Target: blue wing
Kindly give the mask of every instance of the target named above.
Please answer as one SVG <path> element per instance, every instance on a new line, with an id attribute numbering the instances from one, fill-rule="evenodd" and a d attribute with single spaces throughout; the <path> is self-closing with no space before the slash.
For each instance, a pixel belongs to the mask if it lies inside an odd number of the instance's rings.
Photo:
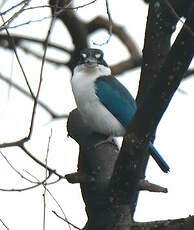
<path id="1" fill-rule="evenodd" d="M 96 94 L 101 102 L 121 123 L 126 129 L 129 125 L 136 111 L 136 105 L 135 101 L 130 93 L 115 77 L 111 76 L 103 76 L 99 78 L 98 78 L 95 83 L 96 90 Z M 154 147 L 150 141 L 149 144 L 149 151 L 152 156 L 161 169 L 165 172 L 169 172 L 169 167 L 168 165 L 162 157 Z"/>
<path id="2" fill-rule="evenodd" d="M 95 83 L 96 90 L 96 94 L 101 102 L 120 122 L 126 129 L 132 119 L 136 111 L 136 105 L 135 101 L 130 93 L 115 77 L 111 76 L 103 76 L 99 78 L 98 78 Z"/>

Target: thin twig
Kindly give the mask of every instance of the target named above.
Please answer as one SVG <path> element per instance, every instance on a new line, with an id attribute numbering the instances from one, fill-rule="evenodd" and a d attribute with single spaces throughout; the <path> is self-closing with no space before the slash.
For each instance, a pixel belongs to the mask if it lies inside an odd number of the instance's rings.
<path id="1" fill-rule="evenodd" d="M 16 83 L 0 74 L 0 80 L 2 80 L 11 86 L 12 86 L 20 92 L 26 96 L 34 100 L 34 98 L 32 98 L 31 94 L 30 94 L 25 90 L 17 84 Z M 38 100 L 38 104 L 50 114 L 53 119 L 60 118 L 68 118 L 68 114 L 63 114 L 59 115 L 57 114 L 52 110 L 45 104 L 42 101 Z"/>
<path id="2" fill-rule="evenodd" d="M 26 21 L 26 22 L 12 26 L 6 27 L 9 29 L 16 29 L 16 28 L 31 24 L 32 23 L 42 22 L 43 21 L 51 18 L 51 16 L 45 16 L 47 17 L 43 17 L 39 19 Z"/>
<path id="3" fill-rule="evenodd" d="M 94 0 L 88 3 L 75 7 L 67 7 L 70 5 L 71 1 L 71 0 L 68 2 L 68 0 L 66 5 L 65 3 L 63 7 L 59 7 L 57 4 L 54 6 L 56 9 L 55 15 L 56 17 L 60 15 L 60 14 L 64 12 L 64 10 L 68 9 L 69 10 L 77 10 L 81 8 L 85 7 L 92 4 L 96 2 L 98 0 Z M 52 8 L 54 7 L 52 6 L 51 6 Z"/>
<path id="4" fill-rule="evenodd" d="M 0 146 L 0 148 L 4 148 L 9 147 L 19 146 L 19 148 L 21 144 L 22 145 L 25 141 L 29 140 L 25 137 L 21 139 L 16 141 L 10 142 L 1 143 Z"/>
<path id="5" fill-rule="evenodd" d="M 127 33 L 124 27 L 118 24 L 114 23 L 112 25 L 112 32 L 115 36 L 119 37 L 118 38 L 123 44 L 127 49 L 130 54 L 131 58 L 131 59 L 135 61 L 140 59 L 141 57 L 141 53 L 135 42 L 131 36 Z M 94 32 L 99 29 L 104 29 L 108 31 L 109 31 L 110 26 L 109 21 L 102 17 L 98 16 L 87 24 L 88 33 L 90 34 Z"/>
<path id="6" fill-rule="evenodd" d="M 41 54 L 39 54 L 31 49 L 28 48 L 24 46 L 20 45 L 19 48 L 23 50 L 25 52 L 32 55 L 38 59 L 41 59 L 42 61 L 42 57 L 43 58 Z M 51 58 L 53 59 L 49 58 L 46 58 L 45 61 L 58 66 L 68 66 L 69 62 L 59 61 L 55 59 Z"/>
<path id="7" fill-rule="evenodd" d="M 46 184 L 46 182 L 49 178 L 51 176 L 49 173 L 49 176 L 45 179 L 42 181 L 34 182 L 36 181 L 34 181 L 30 183 L 35 183 L 35 185 L 26 187 L 25 188 L 21 188 L 15 189 L 17 188 L 11 189 L 0 188 L 0 191 L 5 192 L 22 192 L 30 190 L 36 188 L 41 185 L 44 184 Z M 27 170 L 23 170 L 29 175 L 32 176 L 32 174 L 30 174 Z M 47 185 L 49 185 L 52 183 L 47 183 Z M 58 178 L 57 183 L 59 180 Z M 27 181 L 29 181 L 28 179 Z"/>
<path id="8" fill-rule="evenodd" d="M 58 215 L 58 214 L 54 211 L 51 212 L 53 213 L 59 218 L 69 224 L 73 227 L 79 230 L 81 230 L 81 229 L 68 221 L 62 217 Z"/>
<path id="9" fill-rule="evenodd" d="M 58 6 L 56 8 L 56 5 L 42 5 L 33 7 L 29 7 L 24 9 L 25 11 L 28 10 L 32 10 L 42 8 L 54 8 L 58 10 L 78 10 L 78 9 L 86 7 L 96 2 L 98 0 L 92 0 L 91 2 L 81 5 L 73 7 L 67 7 L 66 5 L 62 7 Z M 7 12 L 3 12 L 2 14 L 6 13 Z M 57 14 L 59 13 L 58 11 Z"/>
<path id="10" fill-rule="evenodd" d="M 112 36 L 112 32 L 113 22 L 112 17 L 110 11 L 109 4 L 108 0 L 105 0 L 106 4 L 106 10 L 108 17 L 109 26 L 108 30 L 109 36 L 107 40 L 105 42 L 101 43 L 97 43 L 93 42 L 94 45 L 102 46 L 109 43 L 110 40 Z"/>
<path id="11" fill-rule="evenodd" d="M 57 205 L 61 211 L 65 219 L 68 224 L 70 230 L 71 230 L 71 228 L 68 220 L 67 219 L 66 215 L 63 209 L 52 193 L 50 191 L 45 185 L 44 183 L 42 184 L 45 189 L 46 189 L 48 193 L 52 198 Z M 33 178 L 37 180 L 37 182 L 41 183 L 40 182 L 39 179 L 33 175 L 29 173 Z"/>
<path id="12" fill-rule="evenodd" d="M 39 87 L 41 84 L 43 71 L 43 69 L 44 65 L 46 56 L 46 51 L 48 46 L 47 46 L 50 34 L 51 34 L 51 32 L 54 22 L 56 18 L 56 13 L 55 15 L 56 9 L 55 7 L 52 19 L 50 25 L 47 35 L 45 43 L 45 51 L 43 57 L 41 69 L 40 78 L 40 82 Z M 48 189 L 45 185 L 43 185 L 45 189 L 53 199 L 60 209 L 63 214 L 64 217 L 67 221 L 67 218 L 64 211 L 61 206 L 56 199 Z M 40 87 L 38 89 L 37 95 L 37 99 L 40 91 Z M 46 164 L 46 169 L 50 170 L 49 169 L 48 166 Z M 71 230 L 71 226 L 68 224 L 70 230 Z M 49 150 L 49 145 L 48 148 L 47 150 Z M 57 3 L 56 7 L 58 5 Z M 58 1 L 57 2 L 58 4 Z M 49 172 L 50 174 L 50 171 Z"/>
<path id="13" fill-rule="evenodd" d="M 24 4 L 21 8 L 20 10 L 19 10 L 15 13 L 6 21 L 4 21 L 3 16 L 1 13 L 0 15 L 2 19 L 3 23 L 0 27 L 0 30 L 5 29 L 7 30 L 8 25 L 20 14 L 24 11 L 25 7 L 29 4 L 30 0 L 26 0 L 21 3 L 23 4 L 24 2 Z"/>
<path id="14" fill-rule="evenodd" d="M 10 230 L 4 222 L 0 219 L 0 221 L 7 230 Z"/>
<path id="15" fill-rule="evenodd" d="M 43 230 L 47 229 L 46 228 L 46 193 L 47 189 L 46 191 L 46 185 L 44 186 L 43 201 Z"/>
<path id="16" fill-rule="evenodd" d="M 48 157 L 50 146 L 50 144 L 52 136 L 52 128 L 51 131 L 49 138 L 47 147 L 47 151 L 45 159 L 45 165 L 48 166 Z M 47 174 L 47 169 L 46 167 L 45 176 L 45 177 L 49 176 Z"/>
<path id="17" fill-rule="evenodd" d="M 45 44 L 45 40 L 31 37 L 20 35 L 13 34 L 11 35 L 14 41 L 15 40 L 16 40 L 16 44 L 22 41 L 26 41 L 35 43 L 39 44 L 43 46 Z M 69 49 L 59 45 L 52 42 L 48 42 L 48 46 L 51 48 L 54 48 L 69 54 L 70 55 L 72 55 L 72 50 Z M 0 34 L 1 41 L 2 39 L 7 40 L 7 38 L 9 38 L 7 34 Z"/>
<path id="18" fill-rule="evenodd" d="M 44 203 L 43 208 L 43 230 L 47 229 L 46 228 L 46 191 L 47 191 L 46 187 L 47 189 L 46 185 L 47 187 L 46 183 L 44 187 L 43 200 L 43 205 Z M 50 147 L 50 143 L 52 135 L 52 128 L 51 131 L 48 142 L 46 155 L 45 160 L 46 169 L 45 172 L 45 179 L 47 178 L 49 174 L 48 175 L 49 170 L 47 170 L 48 162 L 48 156 Z"/>
<path id="19" fill-rule="evenodd" d="M 29 83 L 23 67 L 21 63 L 18 55 L 16 50 L 16 46 L 14 41 L 9 32 L 7 28 L 5 27 L 6 32 L 12 44 L 14 53 L 15 53 L 16 58 L 22 72 L 27 85 L 30 92 L 32 96 L 33 98 L 34 96 L 33 92 Z M 1 16 L 1 17 L 4 23 L 4 19 L 2 15 Z"/>
<path id="20" fill-rule="evenodd" d="M 33 181 L 29 179 L 19 172 L 11 163 L 4 154 L 0 151 L 0 153 L 9 165 L 21 178 L 26 180 L 27 181 L 31 183 L 33 183 L 36 185 L 28 187 L 19 189 L 6 189 L 0 188 L 0 191 L 7 191 L 11 192 L 15 191 L 19 192 L 29 190 L 37 187 L 42 184 L 48 185 L 53 184 L 59 181 L 60 179 L 59 177 L 58 180 L 55 181 L 50 183 L 46 183 L 48 179 L 49 179 L 52 174 L 53 173 L 49 173 L 42 182 L 39 182 Z M 31 175 L 28 171 L 24 170 L 28 175 Z"/>
<path id="21" fill-rule="evenodd" d="M 35 98 L 34 103 L 32 114 L 31 123 L 29 133 L 27 139 L 28 137 L 28 141 L 31 137 L 34 123 L 35 118 L 35 114 L 38 102 L 38 100 L 40 92 L 42 82 L 43 78 L 43 72 L 46 56 L 46 54 L 48 46 L 48 42 L 51 32 L 53 26 L 54 18 L 55 17 L 53 17 L 50 23 L 50 24 L 47 34 L 45 41 L 45 45 L 44 52 L 42 60 L 41 68 L 40 72 L 40 76 L 38 88 L 37 93 Z"/>
<path id="22" fill-rule="evenodd" d="M 5 15 L 11 11 L 12 10 L 25 3 L 27 1 L 25 0 L 22 1 L 11 7 L 7 10 L 1 13 L 0 14 L 1 15 Z M 6 0 L 2 1 L 5 3 Z"/>
<path id="23" fill-rule="evenodd" d="M 35 183 L 27 178 L 14 167 L 4 154 L 0 151 L 1 156 L 5 159 L 8 164 L 21 178 L 26 180 L 31 183 Z"/>
<path id="24" fill-rule="evenodd" d="M 35 188 L 41 185 L 42 184 L 36 184 L 36 185 L 29 187 L 22 188 L 16 189 L 10 189 L 0 188 L 0 191 L 5 192 L 22 192 L 30 190 Z"/>
<path id="25" fill-rule="evenodd" d="M 14 49 L 14 51 L 23 73 L 25 79 L 31 94 L 34 99 L 34 103 L 31 120 L 29 132 L 27 137 L 26 137 L 14 142 L 6 143 L 1 144 L 0 147 L 20 146 L 24 146 L 22 145 L 31 138 L 33 128 L 35 117 L 36 108 L 38 103 L 38 99 L 41 87 L 41 85 L 43 77 L 43 69 L 46 57 L 46 52 L 47 50 L 49 37 L 51 32 L 54 20 L 54 17 L 53 17 L 48 31 L 47 36 L 45 40 L 45 46 L 44 53 L 43 55 L 41 68 L 40 75 L 39 83 L 37 92 L 36 97 L 34 95 L 29 84 L 23 68 L 21 64 L 16 51 L 14 42 L 7 29 L 6 30 L 8 36 L 12 41 Z M 3 21 L 3 17 L 1 14 L 2 19 Z"/>
<path id="26" fill-rule="evenodd" d="M 56 16 L 57 15 L 61 14 L 64 10 L 77 10 L 81 8 L 85 7 L 92 4 L 96 2 L 98 0 L 94 0 L 90 2 L 76 7 L 68 7 L 68 5 L 72 2 L 70 1 L 67 5 L 67 6 L 60 7 L 58 6 L 57 8 L 58 12 L 56 12 Z M 29 25 L 29 24 L 43 21 L 47 19 L 49 19 L 53 16 L 48 16 L 38 19 L 34 20 L 30 20 L 26 22 L 13 26 L 7 26 L 7 28 L 12 29 L 14 29 L 25 25 Z M 42 8 L 56 8 L 56 6 L 48 5 L 40 5 L 42 6 L 38 6 L 32 7 L 24 8 L 18 12 L 20 13 L 27 10 L 30 10 Z M 1 13 L 0 14 L 0 15 L 4 15 L 6 14 L 13 9 L 22 4 L 20 3 L 16 5 L 5 11 Z M 5 29 L 5 26 L 8 21 L 10 25 L 10 22 L 16 17 L 12 17 L 0 27 L 0 30 Z M 22 3 L 25 2 L 24 0 Z"/>
<path id="27" fill-rule="evenodd" d="M 44 179 L 41 183 L 40 181 L 41 186 L 43 184 L 47 186 L 47 185 L 51 185 L 55 184 L 61 180 L 62 179 L 58 177 L 57 179 L 51 182 L 47 182 L 49 178 L 50 178 L 52 174 L 50 173 L 49 173 L 46 179 Z M 27 174 L 34 178 L 32 174 L 30 173 L 28 172 L 30 171 L 24 170 Z M 32 183 L 36 183 L 38 182 L 34 182 Z M 47 171 L 49 171 L 48 169 Z"/>
<path id="28" fill-rule="evenodd" d="M 107 44 L 108 43 L 112 35 L 112 28 L 113 24 L 112 17 L 110 11 L 109 4 L 108 0 L 106 0 L 106 8 L 108 17 L 109 25 L 109 39 L 107 40 Z"/>
<path id="29" fill-rule="evenodd" d="M 37 92 L 36 97 L 34 95 L 29 84 L 23 68 L 17 54 L 14 41 L 9 33 L 8 29 L 6 28 L 5 27 L 8 36 L 11 40 L 13 45 L 13 49 L 14 51 L 19 64 L 22 71 L 27 84 L 31 94 L 34 99 L 34 103 L 31 120 L 30 127 L 29 131 L 28 136 L 18 141 L 17 140 L 18 146 L 24 145 L 22 144 L 27 141 L 31 138 L 34 123 L 35 117 L 36 108 L 38 103 L 38 99 L 41 87 L 41 85 L 43 77 L 43 69 L 45 61 L 47 48 L 48 46 L 48 42 L 52 27 L 53 26 L 54 18 L 52 18 L 50 26 L 48 31 L 47 36 L 45 40 L 45 44 L 44 53 L 43 55 L 41 68 L 40 75 L 39 83 Z M 2 14 L 1 16 L 2 20 L 4 21 Z M 14 144 L 12 143 L 7 143 L 10 144 Z M 14 143 L 16 143 L 15 141 Z"/>
<path id="30" fill-rule="evenodd" d="M 46 187 L 47 191 L 52 198 L 55 202 L 61 211 L 63 215 L 65 220 L 66 220 L 66 222 L 68 225 L 70 230 L 71 230 L 71 226 L 64 211 L 60 204 L 59 203 L 49 190 L 48 190 Z"/>
<path id="31" fill-rule="evenodd" d="M 34 156 L 22 145 L 18 146 L 32 159 L 37 163 L 43 167 L 44 168 L 48 170 L 49 170 L 50 175 L 51 174 L 54 174 L 60 178 L 60 179 L 64 179 L 64 176 L 63 176 L 56 172 L 57 171 L 53 169 L 48 166 L 47 166 L 42 162 L 39 160 Z"/>

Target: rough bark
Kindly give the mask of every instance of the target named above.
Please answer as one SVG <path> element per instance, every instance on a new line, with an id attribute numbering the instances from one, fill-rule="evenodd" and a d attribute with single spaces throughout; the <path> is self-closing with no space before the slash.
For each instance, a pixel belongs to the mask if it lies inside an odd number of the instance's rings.
<path id="1" fill-rule="evenodd" d="M 142 70 L 139 92 L 137 97 L 138 107 L 137 111 L 125 137 L 120 152 L 114 143 L 105 143 L 95 148 L 95 144 L 107 138 L 101 135 L 92 133 L 92 130 L 83 123 L 78 111 L 74 111 L 69 115 L 68 128 L 69 135 L 75 139 L 80 146 L 80 151 L 77 178 L 77 182 L 81 184 L 82 195 L 86 205 L 86 210 L 88 217 L 88 221 L 85 228 L 90 230 L 99 229 L 144 229 L 149 227 L 149 229 L 193 229 L 193 217 L 171 221 L 170 220 L 148 223 L 134 223 L 132 219 L 137 201 L 138 195 L 138 183 L 144 176 L 148 158 L 147 148 L 149 140 L 152 140 L 157 126 L 182 79 L 193 57 L 194 51 L 194 41 L 193 37 L 194 25 L 194 3 L 190 3 L 187 14 L 185 9 L 183 14 L 188 16 L 185 24 L 172 47 L 170 49 L 170 38 L 177 22 L 177 18 L 167 6 L 164 1 L 157 1 L 150 4 L 147 25 Z M 75 182 L 70 176 L 70 181 Z"/>

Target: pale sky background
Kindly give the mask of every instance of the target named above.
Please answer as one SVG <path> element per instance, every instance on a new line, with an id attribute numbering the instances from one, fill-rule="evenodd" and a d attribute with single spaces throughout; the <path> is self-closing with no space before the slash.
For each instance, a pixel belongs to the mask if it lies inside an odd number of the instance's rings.
<path id="1" fill-rule="evenodd" d="M 136 221 L 145 221 L 178 218 L 194 214 L 193 196 L 194 192 L 194 183 L 192 177 L 194 173 L 193 140 L 194 125 L 193 120 L 194 115 L 193 102 L 194 94 L 193 87 L 194 79 L 190 78 L 182 83 L 180 87 L 181 91 L 177 91 L 159 125 L 156 136 L 155 146 L 168 163 L 171 169 L 170 174 L 164 174 L 151 158 L 149 162 L 146 175 L 149 181 L 168 188 L 168 194 L 141 192 L 135 217 Z M 25 146 L 39 159 L 44 161 L 47 152 L 48 140 L 52 127 L 53 131 L 48 159 L 48 165 L 63 175 L 76 171 L 78 152 L 78 146 L 74 140 L 67 138 L 66 123 L 65 119 L 50 121 L 49 115 L 38 106 L 32 138 Z M 11 230 L 42 229 L 43 215 L 43 186 L 35 189 L 23 192 L 0 192 L 0 218 Z M 24 137 L 28 134 L 30 124 L 33 102 L 14 89 L 9 89 L 8 85 L 0 80 L 0 125 L 1 129 L 0 136 L 0 143 L 14 141 Z M 69 113 L 75 106 L 70 84 L 70 73 L 66 68 L 45 64 L 40 99 L 46 103 L 55 111 L 60 114 Z M 124 26 L 138 43 L 140 50 L 142 50 L 147 12 L 147 6 L 141 0 L 132 2 L 127 5 L 125 0 L 109 1 L 111 14 L 114 21 Z M 69 221 L 81 228 L 86 223 L 86 216 L 82 199 L 80 192 L 79 185 L 72 185 L 62 179 L 58 184 L 47 187 L 63 209 Z M 6 148 L 1 150 L 17 170 L 30 179 L 35 180 L 22 170 L 26 170 L 42 181 L 45 176 L 45 170 L 31 160 L 18 148 Z M 0 48 L 1 56 L 1 73 L 27 89 L 22 73 L 13 54 Z M 28 187 L 33 185 L 21 178 L 11 169 L 4 159 L 0 155 L 0 188 L 13 189 Z M 18 53 L 32 88 L 36 92 L 40 74 L 40 62 L 18 49 Z M 39 22 L 28 24 L 14 29 L 10 29 L 10 33 L 26 35 L 45 39 L 50 19 L 46 19 Z M 54 226 L 57 230 L 68 229 L 68 225 L 56 217 L 52 212 L 52 209 L 62 216 L 62 212 L 51 196 L 47 192 L 46 219 L 46 229 L 51 230 Z M 112 37 L 108 45 L 100 47 L 105 53 L 105 58 L 109 65 L 127 57 L 127 52 L 115 37 Z M 99 0 L 96 3 L 76 11 L 83 20 L 87 21 L 98 15 L 106 15 L 105 1 Z M 72 43 L 62 23 L 57 21 L 51 36 L 51 41 L 72 49 Z M 49 9 L 45 8 L 28 11 L 23 13 L 10 25 L 12 26 L 39 19 L 49 16 Z M 124 74 L 119 79 L 131 92 L 135 96 L 137 91 L 140 69 Z M 92 34 L 90 42 L 92 47 L 92 42 L 104 42 L 109 37 L 106 32 Z M 66 60 L 66 55 L 57 53 L 49 49 L 48 55 L 60 60 Z M 7 4 L 0 10 L 3 11 L 20 2 L 15 0 L 7 0 Z M 44 5 L 47 1 L 33 0 L 31 5 Z M 74 5 L 81 5 L 89 1 L 77 0 Z M 38 45 L 32 44 L 32 48 L 37 52 L 41 50 Z M 4 226 L 0 222 L 0 229 L 5 230 Z M 5 18 L 14 14 L 12 10 Z"/>

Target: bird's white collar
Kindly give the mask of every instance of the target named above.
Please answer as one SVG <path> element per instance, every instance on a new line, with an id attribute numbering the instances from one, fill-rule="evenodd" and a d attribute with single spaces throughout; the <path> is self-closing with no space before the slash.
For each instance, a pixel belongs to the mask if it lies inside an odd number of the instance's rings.
<path id="1" fill-rule="evenodd" d="M 103 65 L 99 65 L 99 63 L 97 66 L 93 67 L 89 67 L 84 64 L 80 65 L 79 65 L 74 68 L 73 75 L 74 76 L 81 75 L 79 74 L 87 76 L 88 74 L 90 77 L 90 74 L 95 75 L 98 79 L 98 77 L 103 76 L 111 75 L 111 69 L 108 67 Z"/>

